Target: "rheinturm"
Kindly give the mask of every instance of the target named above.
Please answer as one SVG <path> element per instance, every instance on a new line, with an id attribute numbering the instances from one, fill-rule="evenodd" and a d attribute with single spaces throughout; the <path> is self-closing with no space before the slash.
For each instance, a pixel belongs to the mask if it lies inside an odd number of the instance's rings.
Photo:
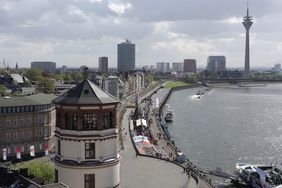
<path id="1" fill-rule="evenodd" d="M 56 128 L 55 132 L 56 142 L 56 154 L 54 159 L 55 165 L 55 177 L 56 181 L 61 182 L 73 188 L 95 188 L 120 187 L 120 158 L 117 147 L 117 140 L 116 111 L 119 101 L 114 97 L 106 93 L 88 79 L 86 79 L 63 95 L 53 100 L 56 106 Z"/>
<path id="2" fill-rule="evenodd" d="M 246 36 L 245 53 L 245 65 L 244 72 L 246 76 L 248 76 L 250 72 L 250 57 L 249 40 L 249 31 L 253 23 L 252 18 L 253 17 L 249 16 L 249 10 L 247 6 L 247 15 L 243 18 L 243 22 L 242 22 L 246 30 Z"/>

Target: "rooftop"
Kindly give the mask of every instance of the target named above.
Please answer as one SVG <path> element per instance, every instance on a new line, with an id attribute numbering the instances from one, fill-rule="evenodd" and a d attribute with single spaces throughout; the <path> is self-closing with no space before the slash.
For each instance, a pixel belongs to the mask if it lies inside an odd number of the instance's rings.
<path id="1" fill-rule="evenodd" d="M 106 104 L 110 104 L 119 103 L 119 100 L 113 96 L 105 92 L 95 84 L 86 78 L 85 80 L 78 84 L 63 95 L 53 100 L 54 104 L 72 104 L 70 105 L 77 104 L 85 104 L 89 105 Z"/>
<path id="2" fill-rule="evenodd" d="M 7 107 L 20 106 L 24 106 L 39 105 L 48 104 L 52 103 L 52 100 L 56 98 L 56 96 L 51 94 L 38 93 L 38 94 L 27 96 L 4 97 L 0 98 L 0 107 Z"/>

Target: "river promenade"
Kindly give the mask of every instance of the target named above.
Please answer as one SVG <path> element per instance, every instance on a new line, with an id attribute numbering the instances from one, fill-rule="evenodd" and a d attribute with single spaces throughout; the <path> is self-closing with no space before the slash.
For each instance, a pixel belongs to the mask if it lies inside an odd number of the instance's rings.
<path id="1" fill-rule="evenodd" d="M 185 165 L 182 166 L 173 162 L 176 156 L 177 149 L 166 137 L 159 125 L 159 108 L 153 108 L 156 98 L 158 98 L 162 107 L 164 101 L 165 102 L 171 91 L 170 89 L 155 87 L 155 88 L 141 96 L 140 101 L 146 98 L 152 98 L 153 104 L 149 109 L 146 104 L 140 103 L 141 107 L 147 110 L 147 119 L 150 125 L 150 132 L 157 142 L 157 145 L 169 155 L 169 159 L 162 159 L 152 156 L 140 155 L 133 144 L 129 127 L 132 122 L 129 117 L 133 110 L 132 108 L 127 108 L 122 120 L 122 135 L 123 145 L 120 152 L 121 158 L 121 187 L 166 187 L 201 188 L 208 188 L 213 187 L 204 179 L 202 179 L 199 174 L 189 168 L 185 173 Z"/>

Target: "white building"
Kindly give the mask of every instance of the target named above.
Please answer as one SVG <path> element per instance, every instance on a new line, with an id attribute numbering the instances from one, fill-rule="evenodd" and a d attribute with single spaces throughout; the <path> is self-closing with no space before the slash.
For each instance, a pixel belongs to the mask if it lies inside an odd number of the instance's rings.
<path id="1" fill-rule="evenodd" d="M 183 70 L 183 63 L 179 62 L 173 62 L 172 65 L 172 72 L 182 72 Z"/>
<path id="2" fill-rule="evenodd" d="M 170 63 L 168 62 L 158 62 L 156 65 L 156 71 L 164 73 L 166 73 L 170 72 Z"/>
<path id="3" fill-rule="evenodd" d="M 80 83 L 74 88 L 70 90 L 64 95 L 53 100 L 56 106 L 56 114 L 57 118 L 55 135 L 56 137 L 56 155 L 54 160 L 55 164 L 55 173 L 56 181 L 61 182 L 73 188 L 97 188 L 120 187 L 120 157 L 117 148 L 117 135 L 118 133 L 116 125 L 116 109 L 119 101 L 109 95 L 100 89 L 97 85 L 86 79 Z"/>
<path id="4" fill-rule="evenodd" d="M 116 77 L 114 76 L 110 76 L 103 81 L 104 82 L 103 87 L 104 91 L 105 91 L 110 94 L 118 98 L 119 98 L 119 79 Z"/>

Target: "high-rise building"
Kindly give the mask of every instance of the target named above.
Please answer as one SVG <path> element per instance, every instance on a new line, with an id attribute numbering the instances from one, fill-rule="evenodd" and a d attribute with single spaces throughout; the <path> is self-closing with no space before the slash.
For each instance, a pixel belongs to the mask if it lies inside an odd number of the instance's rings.
<path id="1" fill-rule="evenodd" d="M 36 62 L 31 62 L 31 68 L 36 68 L 41 69 L 45 72 L 54 73 L 56 70 L 56 64 L 55 62 L 47 61 L 34 61 Z"/>
<path id="2" fill-rule="evenodd" d="M 117 64 L 118 62 L 117 68 L 118 72 L 122 72 L 130 70 L 134 70 L 135 68 L 135 44 L 132 44 L 131 41 L 127 40 L 126 41 L 119 44 L 118 43 L 117 49 L 118 47 L 118 57 Z"/>
<path id="3" fill-rule="evenodd" d="M 207 70 L 212 73 L 222 72 L 226 70 L 226 60 L 225 56 L 209 56 L 207 62 Z"/>
<path id="4" fill-rule="evenodd" d="M 184 59 L 183 68 L 183 72 L 192 73 L 196 73 L 196 60 L 194 59 Z"/>
<path id="5" fill-rule="evenodd" d="M 120 187 L 120 157 L 118 153 L 117 142 L 117 126 L 116 113 L 119 101 L 102 90 L 92 82 L 86 79 L 63 95 L 52 101 L 56 106 L 56 129 L 55 133 L 56 141 L 56 155 L 54 159 L 55 167 L 55 179 L 73 188 L 112 187 Z"/>
<path id="6" fill-rule="evenodd" d="M 166 73 L 170 72 L 170 63 L 168 62 L 158 62 L 156 65 L 156 71 L 164 73 Z"/>
<path id="7" fill-rule="evenodd" d="M 99 57 L 99 72 L 103 73 L 107 73 L 108 71 L 108 57 Z"/>
<path id="8" fill-rule="evenodd" d="M 246 30 L 246 35 L 245 52 L 245 67 L 244 71 L 246 76 L 248 76 L 250 72 L 250 54 L 249 50 L 250 52 L 249 45 L 249 30 L 251 27 L 253 23 L 252 18 L 253 17 L 249 16 L 249 10 L 247 6 L 247 15 L 243 18 L 243 22 L 242 22 Z"/>
<path id="9" fill-rule="evenodd" d="M 183 63 L 179 62 L 173 62 L 172 65 L 172 72 L 182 72 L 183 70 Z"/>

